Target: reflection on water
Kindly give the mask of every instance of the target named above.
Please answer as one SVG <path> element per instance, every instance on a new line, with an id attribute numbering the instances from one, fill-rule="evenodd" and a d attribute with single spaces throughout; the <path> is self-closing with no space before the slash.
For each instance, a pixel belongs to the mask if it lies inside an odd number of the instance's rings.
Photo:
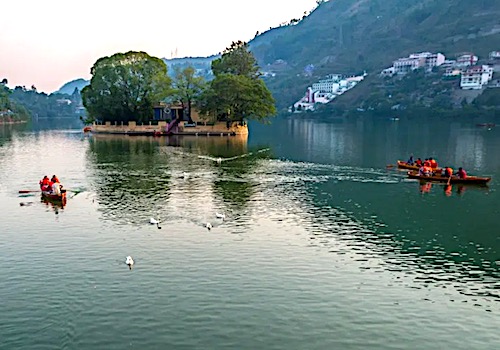
<path id="1" fill-rule="evenodd" d="M 453 348 L 492 348 L 499 340 L 493 316 L 500 310 L 500 246 L 496 219 L 500 214 L 500 200 L 498 196 L 499 160 L 491 158 L 500 148 L 498 140 L 458 122 L 444 129 L 438 121 L 432 128 L 421 121 L 390 123 L 360 120 L 331 123 L 287 119 L 262 130 L 252 125 L 253 134 L 247 139 L 211 137 L 166 138 L 88 135 L 70 131 L 27 133 L 15 130 L 0 135 L 0 209 L 8 214 L 0 223 L 0 248 L 2 261 L 0 294 L 6 297 L 0 311 L 13 326 L 0 328 L 0 336 L 9 348 L 36 347 L 24 333 L 37 334 L 44 344 L 75 348 L 121 348 L 135 344 L 154 349 L 166 344 L 216 348 L 258 348 L 267 343 L 270 348 L 360 348 L 387 349 L 389 337 L 400 347 L 430 349 L 443 342 Z M 406 179 L 406 173 L 385 166 L 410 153 L 435 155 L 454 164 L 459 161 L 476 173 L 493 175 L 490 187 L 420 183 Z M 65 208 L 39 201 L 38 195 L 20 196 L 17 190 L 33 188 L 44 173 L 56 173 L 72 193 Z M 459 141 L 475 148 L 483 160 L 455 153 Z M 122 267 L 125 256 L 134 256 L 134 270 Z M 148 222 L 152 217 L 161 221 L 161 231 Z M 49 322 L 57 322 L 57 327 L 40 328 Z M 130 318 L 139 328 L 127 328 Z M 217 218 L 215 213 L 225 213 L 225 219 Z M 106 326 L 106 335 L 98 330 Z"/>
<path id="2" fill-rule="evenodd" d="M 451 197 L 454 193 L 459 196 L 464 195 L 466 191 L 479 191 L 485 193 L 489 193 L 489 187 L 485 185 L 479 185 L 469 184 L 471 185 L 463 184 L 450 184 L 427 182 L 419 182 L 419 189 L 420 193 L 424 194 L 428 194 L 432 191 L 438 192 L 442 191 L 446 197 Z"/>

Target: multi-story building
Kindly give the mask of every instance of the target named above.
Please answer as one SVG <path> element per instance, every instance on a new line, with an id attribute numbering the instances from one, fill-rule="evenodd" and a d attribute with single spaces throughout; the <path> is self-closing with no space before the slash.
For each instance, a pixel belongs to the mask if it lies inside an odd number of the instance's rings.
<path id="1" fill-rule="evenodd" d="M 466 53 L 459 56 L 456 61 L 456 65 L 460 67 L 473 66 L 477 63 L 478 59 L 479 58 L 472 53 Z"/>
<path id="2" fill-rule="evenodd" d="M 430 71 L 431 70 L 435 67 L 438 67 L 442 65 L 445 61 L 445 57 L 443 54 L 439 53 L 434 53 L 436 54 L 431 54 L 426 57 L 426 69 Z"/>
<path id="3" fill-rule="evenodd" d="M 408 57 L 406 58 L 400 58 L 396 60 L 393 62 L 394 72 L 398 74 L 405 74 L 411 71 L 422 67 L 425 66 L 425 61 L 426 61 L 425 57 Z"/>
<path id="4" fill-rule="evenodd" d="M 489 66 L 485 65 L 477 66 L 470 67 L 463 72 L 461 76 L 460 87 L 463 89 L 481 89 L 492 79 L 493 73 L 493 68 Z"/>
<path id="5" fill-rule="evenodd" d="M 489 58 L 492 60 L 496 60 L 500 59 L 500 51 L 491 51 L 489 54 Z"/>
<path id="6" fill-rule="evenodd" d="M 419 53 L 414 53 L 405 58 L 399 58 L 393 62 L 393 68 L 394 72 L 400 74 L 404 74 L 412 70 L 420 68 L 424 68 L 429 71 L 433 68 L 442 65 L 445 61 L 445 56 L 440 53 L 423 52 Z M 383 75 L 388 75 L 389 71 L 384 69 Z"/>
<path id="7" fill-rule="evenodd" d="M 324 79 L 319 80 L 317 83 L 313 83 L 312 88 L 313 91 L 317 91 L 321 92 L 332 93 L 336 92 L 339 88 L 340 86 L 340 82 L 342 78 L 341 75 L 337 74 L 330 74 Z"/>

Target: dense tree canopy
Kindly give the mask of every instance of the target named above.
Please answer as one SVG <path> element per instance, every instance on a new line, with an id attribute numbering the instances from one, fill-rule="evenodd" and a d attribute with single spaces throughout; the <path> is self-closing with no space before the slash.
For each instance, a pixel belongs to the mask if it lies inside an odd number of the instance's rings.
<path id="1" fill-rule="evenodd" d="M 236 75 L 242 75 L 252 79 L 259 77 L 259 68 L 256 60 L 252 53 L 248 49 L 248 44 L 239 40 L 238 42 L 233 42 L 229 48 L 226 48 L 221 57 L 213 61 L 212 62 L 212 71 L 215 76 L 226 73 Z"/>
<path id="2" fill-rule="evenodd" d="M 248 49 L 248 44 L 241 42 L 233 42 L 231 46 L 225 50 L 221 58 L 217 59 L 212 62 L 212 70 L 215 77 L 210 83 L 210 88 L 206 90 L 200 102 L 200 108 L 202 112 L 215 115 L 218 120 L 240 121 L 246 118 L 251 119 L 264 120 L 275 115 L 276 111 L 273 97 L 263 81 L 259 78 L 259 68 L 253 55 Z"/>
<path id="3" fill-rule="evenodd" d="M 82 90 L 83 103 L 91 117 L 101 121 L 134 121 L 143 122 L 147 121 L 152 117 L 154 104 L 162 100 L 171 93 L 171 81 L 167 74 L 167 66 L 161 59 L 149 56 L 146 52 L 131 51 L 126 53 L 118 53 L 112 56 L 99 58 L 91 69 L 92 78 L 90 84 Z"/>
<path id="4" fill-rule="evenodd" d="M 173 99 L 181 102 L 183 108 L 187 108 L 188 116 L 191 117 L 191 108 L 193 101 L 195 103 L 206 87 L 206 82 L 203 77 L 195 75 L 195 70 L 192 66 L 188 66 L 183 69 L 178 66 L 174 68 L 174 77 L 172 82 L 173 92 Z"/>
<path id="5" fill-rule="evenodd" d="M 23 120 L 28 120 L 30 116 L 29 111 L 22 105 L 18 103 L 12 99 L 13 93 L 6 85 L 8 81 L 5 77 L 0 84 L 0 124 L 6 121 Z"/>

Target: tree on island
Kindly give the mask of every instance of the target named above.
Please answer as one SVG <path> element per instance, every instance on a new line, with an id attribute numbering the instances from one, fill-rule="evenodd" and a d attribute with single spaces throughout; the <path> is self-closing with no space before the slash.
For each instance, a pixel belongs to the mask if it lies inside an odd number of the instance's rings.
<path id="1" fill-rule="evenodd" d="M 196 102 L 206 88 L 206 82 L 204 78 L 199 76 L 195 76 L 195 70 L 191 65 L 182 69 L 177 65 L 174 69 L 174 75 L 172 83 L 173 91 L 172 99 L 179 101 L 182 105 L 183 109 L 187 109 L 187 114 L 190 121 L 191 119 L 191 110 L 192 104 Z"/>
<path id="2" fill-rule="evenodd" d="M 92 118 L 102 121 L 129 121 L 146 122 L 150 120 L 153 115 L 153 108 L 154 104 L 166 98 L 171 92 L 171 81 L 167 74 L 167 66 L 161 59 L 150 56 L 144 52 L 130 51 L 126 53 L 118 53 L 108 57 L 103 57 L 97 60 L 91 69 L 92 78 L 89 85 L 83 88 L 81 92 L 83 104 Z"/>
<path id="3" fill-rule="evenodd" d="M 233 42 L 231 46 L 224 51 L 221 57 L 212 62 L 212 71 L 215 77 L 210 83 L 209 87 L 204 93 L 198 106 L 202 113 L 212 115 L 218 120 L 231 122 L 246 119 L 255 119 L 260 121 L 264 121 L 276 114 L 275 102 L 273 96 L 264 83 L 260 78 L 259 69 L 256 59 L 248 49 L 248 44 L 244 42 Z"/>

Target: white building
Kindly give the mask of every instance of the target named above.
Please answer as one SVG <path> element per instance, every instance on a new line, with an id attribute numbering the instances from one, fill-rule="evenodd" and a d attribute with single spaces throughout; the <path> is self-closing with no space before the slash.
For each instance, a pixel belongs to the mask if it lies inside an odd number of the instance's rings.
<path id="1" fill-rule="evenodd" d="M 330 74 L 324 79 L 319 80 L 319 82 L 315 83 L 313 83 L 312 88 L 313 91 L 317 91 L 321 92 L 332 93 L 336 92 L 339 88 L 340 84 L 341 76 L 337 74 Z"/>
<path id="2" fill-rule="evenodd" d="M 493 51 L 489 53 L 489 57 L 491 60 L 500 59 L 500 51 Z"/>
<path id="3" fill-rule="evenodd" d="M 460 87 L 463 89 L 481 89 L 492 79 L 493 73 L 493 68 L 486 65 L 480 66 L 474 66 L 469 68 L 463 72 L 461 76 Z"/>
<path id="4" fill-rule="evenodd" d="M 433 68 L 442 65 L 445 61 L 445 56 L 440 53 L 422 52 L 420 53 L 414 53 L 405 58 L 399 58 L 393 62 L 393 69 L 394 73 L 405 74 L 410 71 L 420 68 L 424 68 L 429 71 Z M 391 75 L 392 71 L 389 68 L 382 71 L 381 75 Z"/>
<path id="5" fill-rule="evenodd" d="M 382 71 L 380 74 L 382 77 L 387 76 L 392 76 L 396 73 L 394 67 L 392 66 L 383 70 Z"/>
<path id="6" fill-rule="evenodd" d="M 313 84 L 312 87 L 308 87 L 304 96 L 289 108 L 289 112 L 294 112 L 299 113 L 303 111 L 315 111 L 315 104 L 325 104 L 331 102 L 335 97 L 356 86 L 359 82 L 363 80 L 366 75 L 366 72 L 361 76 L 354 76 L 347 78 L 343 78 L 343 76 L 339 74 L 331 74 Z"/>
<path id="7" fill-rule="evenodd" d="M 393 64 L 394 72 L 398 74 L 405 74 L 413 70 L 423 67 L 425 64 L 426 59 L 423 57 L 409 57 L 405 58 L 400 58 L 394 61 Z"/>
<path id="8" fill-rule="evenodd" d="M 426 69 L 430 71 L 431 70 L 435 67 L 438 67 L 442 65 L 445 61 L 445 57 L 443 54 L 439 53 L 434 53 L 436 54 L 431 54 L 426 57 Z"/>
<path id="9" fill-rule="evenodd" d="M 456 63 L 457 66 L 461 67 L 472 66 L 476 64 L 479 58 L 472 53 L 465 53 L 467 54 L 463 54 L 457 58 Z"/>

